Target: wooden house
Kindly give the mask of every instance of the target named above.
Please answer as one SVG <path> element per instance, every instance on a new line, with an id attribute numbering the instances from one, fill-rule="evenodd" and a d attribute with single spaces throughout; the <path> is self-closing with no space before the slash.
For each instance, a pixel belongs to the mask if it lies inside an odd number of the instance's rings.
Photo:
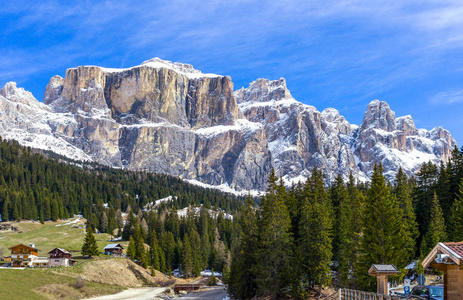
<path id="1" fill-rule="evenodd" d="M 119 244 L 109 244 L 105 247 L 104 248 L 104 253 L 107 255 L 118 256 L 122 256 L 124 248 Z"/>
<path id="2" fill-rule="evenodd" d="M 8 248 L 11 252 L 11 257 L 12 267 L 48 267 L 48 260 L 41 258 L 39 260 L 38 253 L 39 249 L 36 249 L 34 245 L 28 246 L 23 244 L 19 244 Z"/>
<path id="3" fill-rule="evenodd" d="M 424 268 L 430 267 L 434 267 L 438 270 L 444 272 L 444 299 L 449 300 L 459 300 L 463 294 L 463 242 L 452 242 L 448 243 L 438 243 L 431 251 L 422 262 Z"/>
<path id="4" fill-rule="evenodd" d="M 72 259 L 72 255 L 71 252 L 61 248 L 54 248 L 54 249 L 49 252 L 48 251 L 49 257 L 49 266 L 52 267 L 65 267 L 72 266 L 74 265 L 76 261 Z"/>

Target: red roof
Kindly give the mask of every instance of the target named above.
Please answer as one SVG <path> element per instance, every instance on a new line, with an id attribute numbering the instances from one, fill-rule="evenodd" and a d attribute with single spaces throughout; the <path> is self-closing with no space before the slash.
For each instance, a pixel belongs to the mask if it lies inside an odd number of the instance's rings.
<path id="1" fill-rule="evenodd" d="M 444 243 L 445 247 L 446 246 L 462 258 L 463 258 L 463 242 L 447 242 L 449 243 Z"/>

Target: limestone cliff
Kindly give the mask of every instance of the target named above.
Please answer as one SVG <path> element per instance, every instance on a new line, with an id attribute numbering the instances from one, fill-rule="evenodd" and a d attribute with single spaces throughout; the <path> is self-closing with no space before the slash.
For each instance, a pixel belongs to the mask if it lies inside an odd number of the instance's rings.
<path id="1" fill-rule="evenodd" d="M 202 73 L 188 64 L 174 63 L 154 58 L 134 67 L 125 69 L 112 69 L 95 66 L 84 66 L 68 69 L 64 78 L 53 76 L 45 90 L 43 103 L 39 102 L 28 92 L 10 83 L 0 90 L 0 134 L 3 138 L 14 139 L 27 146 L 50 150 L 77 160 L 90 160 L 115 167 L 164 173 L 213 185 L 226 185 L 237 190 L 265 190 L 268 175 L 272 167 L 288 183 L 306 179 L 314 167 L 321 168 L 329 182 L 339 173 L 346 177 L 351 173 L 360 180 L 367 180 L 375 161 L 383 163 L 387 176 L 392 177 L 400 166 L 409 174 L 415 172 L 424 161 L 447 159 L 455 143 L 448 131 L 439 127 L 429 131 L 417 129 L 410 116 L 397 118 L 387 103 L 375 100 L 369 104 L 362 125 L 352 125 L 332 107 L 319 112 L 315 107 L 300 103 L 292 97 L 283 78 L 274 81 L 259 79 L 234 92 L 233 82 L 229 76 Z"/>

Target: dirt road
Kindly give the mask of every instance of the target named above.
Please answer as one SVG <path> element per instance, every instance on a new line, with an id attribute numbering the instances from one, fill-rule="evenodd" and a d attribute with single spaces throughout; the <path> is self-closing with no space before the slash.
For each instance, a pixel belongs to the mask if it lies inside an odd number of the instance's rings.
<path id="1" fill-rule="evenodd" d="M 162 294 L 167 288 L 131 288 L 117 294 L 85 299 L 88 300 L 160 300 L 164 299 L 175 300 L 181 300 L 185 299 L 194 300 L 221 300 L 226 299 L 227 295 L 225 290 L 223 286 L 219 286 L 215 287 L 210 287 L 196 291 L 189 292 L 188 294 L 179 296 L 172 298 Z"/>
<path id="2" fill-rule="evenodd" d="M 98 297 L 86 299 L 89 300 L 126 300 L 130 299 L 131 300 L 146 300 L 161 299 L 157 296 L 166 290 L 166 288 L 161 288 L 157 287 L 155 288 L 131 288 L 116 294 Z"/>

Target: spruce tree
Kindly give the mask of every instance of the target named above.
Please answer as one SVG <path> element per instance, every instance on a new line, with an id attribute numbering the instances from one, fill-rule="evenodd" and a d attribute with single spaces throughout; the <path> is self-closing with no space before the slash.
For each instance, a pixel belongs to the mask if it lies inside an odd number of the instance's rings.
<path id="1" fill-rule="evenodd" d="M 448 229 L 448 234 L 449 240 L 454 242 L 463 241 L 463 179 L 460 184 L 459 191 L 453 204 L 451 211 Z"/>
<path id="2" fill-rule="evenodd" d="M 240 233 L 239 241 L 236 246 L 232 248 L 232 260 L 230 270 L 229 283 L 229 289 L 234 296 L 239 299 L 249 299 L 255 296 L 257 291 L 256 277 L 253 271 L 256 267 L 256 253 L 258 238 L 258 232 L 256 214 L 250 194 L 246 201 L 245 206 L 238 218 L 239 225 L 241 230 Z"/>
<path id="3" fill-rule="evenodd" d="M 135 244 L 134 240 L 132 236 L 130 236 L 129 239 L 129 243 L 127 249 L 127 256 L 131 258 L 131 259 L 135 259 L 136 255 Z"/>
<path id="4" fill-rule="evenodd" d="M 332 256 L 332 231 L 333 212 L 330 198 L 324 187 L 323 174 L 314 167 L 312 175 L 307 182 L 305 190 L 305 200 L 302 206 L 302 212 L 300 224 L 300 242 L 298 254 L 298 262 L 303 274 L 302 280 L 303 286 L 311 286 L 318 285 L 320 289 L 324 286 L 331 284 L 330 264 Z"/>
<path id="5" fill-rule="evenodd" d="M 87 231 L 81 251 L 82 255 L 87 256 L 99 256 L 99 253 L 95 238 L 91 229 L 92 228 L 87 227 L 86 231 Z"/>
<path id="6" fill-rule="evenodd" d="M 416 217 L 413 206 L 410 188 L 408 182 L 407 176 L 400 167 L 396 177 L 394 193 L 397 199 L 399 207 L 402 211 L 404 231 L 403 232 L 403 248 L 404 252 L 402 256 L 403 260 L 399 262 L 402 264 L 406 264 L 410 262 L 415 256 L 416 250 L 415 248 L 416 246 L 415 242 L 419 234 L 418 229 L 418 225 L 416 221 Z"/>
<path id="7" fill-rule="evenodd" d="M 356 187 L 354 178 L 351 173 L 346 188 L 347 198 L 344 197 L 340 204 L 338 227 L 334 230 L 338 232 L 339 240 L 339 246 L 337 254 L 339 276 L 339 280 L 342 287 L 356 288 L 356 279 L 351 275 L 356 273 L 356 263 L 360 244 L 361 228 L 359 218 L 362 214 L 361 208 L 362 206 L 362 195 Z"/>
<path id="8" fill-rule="evenodd" d="M 291 227 L 291 222 L 288 211 L 283 199 L 282 191 L 278 187 L 277 180 L 273 168 L 268 180 L 269 184 L 267 193 L 262 199 L 260 207 L 260 215 L 258 220 L 259 236 L 258 247 L 256 259 L 257 263 L 254 270 L 258 287 L 259 294 L 269 294 L 275 297 L 282 294 L 284 289 L 289 285 L 289 281 L 290 263 L 292 259 L 292 245 L 293 239 L 290 231 Z"/>
<path id="9" fill-rule="evenodd" d="M 382 166 L 375 164 L 370 187 L 367 192 L 362 220 L 363 226 L 360 249 L 360 255 L 358 263 L 357 274 L 360 289 L 373 291 L 376 290 L 376 279 L 366 273 L 372 264 L 393 264 L 400 268 L 405 266 L 397 264 L 403 254 L 404 236 L 404 230 L 402 212 L 395 198 L 391 193 L 384 176 Z"/>
<path id="10" fill-rule="evenodd" d="M 434 194 L 430 212 L 431 214 L 428 229 L 425 235 L 424 235 L 421 247 L 421 254 L 424 258 L 428 253 L 437 243 L 441 242 L 445 242 L 447 237 L 446 232 L 442 209 L 441 209 L 437 194 Z"/>
<path id="11" fill-rule="evenodd" d="M 9 220 L 9 203 L 10 203 L 8 194 L 7 194 L 3 203 L 2 214 L 2 221 L 4 221 L 4 222 Z"/>

